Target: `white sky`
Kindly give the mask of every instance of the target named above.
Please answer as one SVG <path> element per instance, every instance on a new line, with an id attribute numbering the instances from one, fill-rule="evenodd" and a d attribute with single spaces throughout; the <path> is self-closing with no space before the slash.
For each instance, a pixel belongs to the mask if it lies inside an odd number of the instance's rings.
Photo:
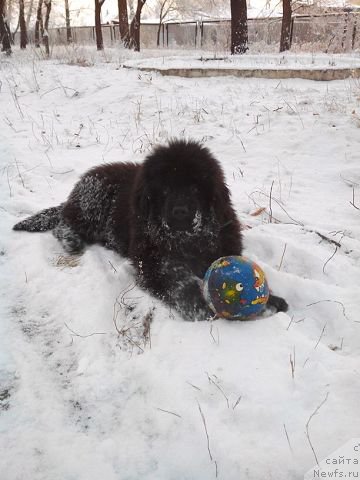
<path id="1" fill-rule="evenodd" d="M 78 25 L 92 25 L 94 22 L 94 15 L 93 2 L 89 2 L 87 7 L 83 7 L 84 3 L 82 0 L 72 0 L 70 4 L 72 12 L 72 23 Z M 281 4 L 276 0 L 272 0 L 269 2 L 262 0 L 250 0 L 248 4 L 248 12 L 249 16 L 254 17 L 261 15 L 267 16 L 271 14 L 277 14 L 281 13 Z M 107 22 L 117 17 L 118 13 L 117 0 L 106 0 L 102 9 L 103 22 Z M 144 18 L 148 17 L 152 19 L 156 22 L 158 17 L 155 12 L 151 14 L 153 1 L 148 3 L 144 8 Z M 230 16 L 230 10 L 227 15 Z"/>

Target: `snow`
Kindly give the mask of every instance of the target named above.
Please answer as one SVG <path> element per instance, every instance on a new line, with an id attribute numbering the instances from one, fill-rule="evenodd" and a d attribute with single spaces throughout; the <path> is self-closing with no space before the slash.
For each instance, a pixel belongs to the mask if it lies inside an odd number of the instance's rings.
<path id="1" fill-rule="evenodd" d="M 355 79 L 332 82 L 223 78 L 184 79 L 120 68 L 121 63 L 146 56 L 130 56 L 121 50 L 92 58 L 92 67 L 75 66 L 72 58 L 44 61 L 29 52 L 0 60 L 0 108 L 2 123 L 0 134 L 0 269 L 1 287 L 0 320 L 0 471 L 2 480 L 51 480 L 226 479 L 299 479 L 316 463 L 312 447 L 320 460 L 359 434 L 360 356 L 360 293 L 358 283 L 360 254 L 360 166 L 360 83 Z M 153 145 L 179 135 L 203 141 L 222 163 L 238 214 L 244 226 L 245 254 L 263 266 L 274 293 L 285 297 L 291 306 L 288 314 L 278 313 L 247 322 L 224 321 L 189 323 L 134 285 L 133 269 L 127 260 L 99 246 L 89 247 L 81 257 L 67 257 L 51 233 L 12 232 L 11 226 L 28 215 L 62 202 L 84 170 L 105 161 L 141 161 Z M 257 58 L 258 65 L 267 65 L 269 57 Z"/>

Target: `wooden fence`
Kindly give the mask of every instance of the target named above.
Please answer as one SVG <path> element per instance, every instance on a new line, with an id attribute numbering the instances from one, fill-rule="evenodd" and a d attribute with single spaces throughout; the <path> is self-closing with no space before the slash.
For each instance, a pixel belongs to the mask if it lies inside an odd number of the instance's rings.
<path id="1" fill-rule="evenodd" d="M 292 27 L 292 44 L 294 49 L 299 50 L 334 52 L 346 52 L 360 49 L 360 12 L 350 12 L 348 13 L 330 14 L 294 17 Z M 230 51 L 230 20 L 223 21 L 206 21 L 175 23 L 167 23 L 161 26 L 160 43 L 160 48 L 171 48 L 204 49 L 214 51 Z M 248 20 L 249 44 L 253 50 L 257 48 L 261 51 L 277 51 L 280 37 L 281 18 L 259 18 Z M 71 27 L 73 43 L 81 45 L 95 44 L 95 27 Z M 158 24 L 142 23 L 141 28 L 141 48 L 156 48 Z M 102 26 L 105 47 L 115 45 L 120 42 L 118 25 L 104 25 Z M 66 45 L 66 28 L 54 28 L 49 31 L 51 45 Z M 33 43 L 33 32 L 29 32 L 29 41 Z M 18 40 L 19 34 L 14 37 Z"/>

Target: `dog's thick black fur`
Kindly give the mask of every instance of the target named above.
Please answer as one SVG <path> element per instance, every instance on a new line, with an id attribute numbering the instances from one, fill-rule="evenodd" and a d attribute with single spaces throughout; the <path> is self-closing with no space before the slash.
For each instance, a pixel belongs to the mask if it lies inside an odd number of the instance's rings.
<path id="1" fill-rule="evenodd" d="M 86 244 L 99 243 L 130 259 L 137 270 L 141 285 L 176 309 L 187 319 L 205 319 L 211 315 L 201 293 L 201 280 L 210 264 L 219 257 L 241 253 L 242 245 L 239 222 L 234 211 L 221 167 L 208 149 L 193 141 L 174 140 L 167 146 L 157 146 L 142 164 L 124 163 L 107 164 L 93 168 L 82 176 L 65 203 L 45 210 L 15 225 L 13 230 L 40 231 L 51 230 L 69 253 L 80 253 Z M 283 299 L 271 295 L 269 303 L 279 311 L 286 311 L 287 305 Z"/>

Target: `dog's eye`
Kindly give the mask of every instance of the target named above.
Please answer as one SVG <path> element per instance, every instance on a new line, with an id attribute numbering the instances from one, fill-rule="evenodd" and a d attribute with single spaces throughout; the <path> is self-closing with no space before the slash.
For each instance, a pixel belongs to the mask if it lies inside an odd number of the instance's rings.
<path id="1" fill-rule="evenodd" d="M 194 186 L 191 186 L 190 190 L 191 194 L 198 194 L 199 190 L 197 186 L 193 185 Z"/>
<path id="2" fill-rule="evenodd" d="M 236 288 L 237 291 L 241 292 L 243 289 L 244 288 L 242 284 L 241 283 L 237 283 L 235 288 Z"/>

